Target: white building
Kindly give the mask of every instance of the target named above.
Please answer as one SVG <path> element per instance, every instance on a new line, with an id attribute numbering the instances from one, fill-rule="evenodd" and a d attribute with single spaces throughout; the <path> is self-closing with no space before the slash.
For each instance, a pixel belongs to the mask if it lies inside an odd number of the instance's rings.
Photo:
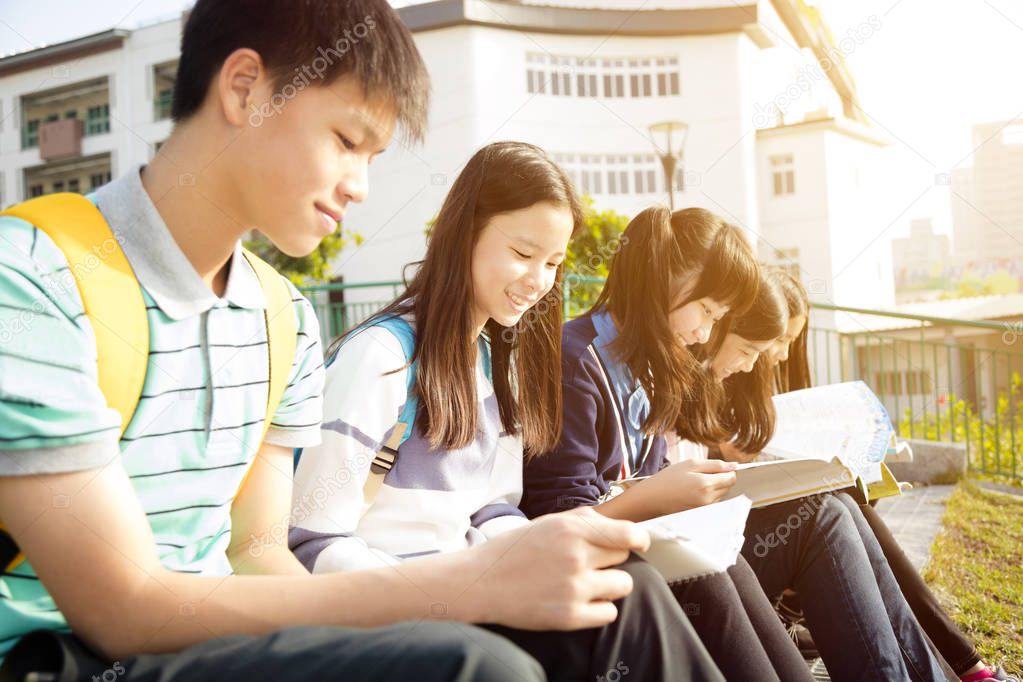
<path id="1" fill-rule="evenodd" d="M 834 40 L 813 10 L 794 0 L 749 0 L 743 3 L 702 0 L 661 0 L 642 4 L 620 0 L 536 0 L 528 3 L 487 0 L 441 0 L 401 9 L 430 71 L 434 89 L 428 138 L 423 148 L 390 150 L 371 167 L 371 200 L 350 210 L 346 221 L 368 238 L 360 249 L 341 256 L 338 271 L 348 281 L 391 279 L 424 252 L 424 224 L 434 216 L 457 173 L 476 149 L 491 141 L 517 138 L 550 150 L 598 208 L 610 208 L 630 216 L 653 203 L 667 203 L 664 175 L 648 129 L 652 123 L 676 119 L 689 125 L 682 168 L 676 176 L 676 206 L 703 206 L 745 227 L 765 260 L 783 263 L 800 271 L 817 299 L 862 305 L 887 305 L 894 302 L 888 244 L 873 239 L 885 226 L 871 197 L 882 140 L 860 120 L 853 82 L 842 58 L 864 35 Z"/>
<path id="2" fill-rule="evenodd" d="M 29 197 L 57 191 L 90 191 L 134 164 L 146 162 L 170 133 L 170 102 L 179 51 L 181 18 L 129 31 L 115 29 L 0 59 L 0 205 L 12 204 Z"/>
<path id="3" fill-rule="evenodd" d="M 706 206 L 745 228 L 764 259 L 798 269 L 815 299 L 867 306 L 887 305 L 893 300 L 889 249 L 873 237 L 885 227 L 871 198 L 881 140 L 864 124 L 856 106 L 855 86 L 842 58 L 878 27 L 866 24 L 844 38 L 832 36 L 815 10 L 800 0 L 523 0 L 439 0 L 400 8 L 431 73 L 433 92 L 427 141 L 421 148 L 403 149 L 397 143 L 370 168 L 370 200 L 349 210 L 345 225 L 363 235 L 363 245 L 340 254 L 334 271 L 349 282 L 399 279 L 403 264 L 420 259 L 425 249 L 425 225 L 435 214 L 458 172 L 476 149 L 492 140 L 515 139 L 532 142 L 552 152 L 596 205 L 631 216 L 648 205 L 667 202 L 666 183 L 648 128 L 657 121 L 678 120 L 689 125 L 682 167 L 674 179 L 676 206 Z M 87 189 L 151 157 L 170 130 L 167 107 L 181 31 L 181 18 L 130 31 L 114 30 L 0 60 L 0 204 L 8 204 L 40 192 Z M 64 121 L 72 110 L 84 125 Z"/>

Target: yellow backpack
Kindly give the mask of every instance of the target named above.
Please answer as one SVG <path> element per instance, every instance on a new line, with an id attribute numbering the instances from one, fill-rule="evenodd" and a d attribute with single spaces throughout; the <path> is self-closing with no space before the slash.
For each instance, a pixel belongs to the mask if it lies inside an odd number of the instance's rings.
<path id="1" fill-rule="evenodd" d="M 134 413 L 142 391 L 148 363 L 149 335 L 147 312 L 140 285 L 107 222 L 93 203 L 79 193 L 58 193 L 29 200 L 0 212 L 0 216 L 11 216 L 25 220 L 47 234 L 66 257 L 80 293 L 86 315 L 94 331 L 97 347 L 99 387 L 109 406 L 120 413 L 122 436 Z M 256 273 L 266 301 L 265 315 L 269 358 L 269 385 L 267 409 L 263 427 L 264 437 L 286 388 L 293 363 L 297 340 L 297 323 L 290 291 L 280 275 L 266 262 L 245 249 L 244 254 Z M 20 563 L 20 554 L 10 565 Z M 5 535 L 0 522 L 0 536 Z"/>
<path id="2" fill-rule="evenodd" d="M 58 193 L 29 200 L 3 211 L 0 215 L 21 218 L 46 233 L 66 257 L 82 298 L 85 312 L 94 331 L 97 345 L 99 387 L 109 405 L 120 413 L 122 434 L 130 421 L 140 397 L 147 369 L 149 342 L 148 320 L 141 288 L 109 225 L 94 204 L 83 196 L 75 193 Z M 264 426 L 264 436 L 284 392 L 293 362 L 297 339 L 297 323 L 291 308 L 293 304 L 290 291 L 280 275 L 267 263 L 246 249 L 244 254 L 256 273 L 266 300 L 265 314 L 270 362 L 268 403 Z"/>

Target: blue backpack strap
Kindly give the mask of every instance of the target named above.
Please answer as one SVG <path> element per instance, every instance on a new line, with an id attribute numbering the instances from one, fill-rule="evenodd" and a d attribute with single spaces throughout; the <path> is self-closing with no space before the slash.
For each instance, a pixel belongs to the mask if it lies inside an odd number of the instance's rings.
<path id="1" fill-rule="evenodd" d="M 379 470 L 384 473 L 391 468 L 397 450 L 411 435 L 417 410 L 418 401 L 413 391 L 416 373 L 416 363 L 412 362 L 408 368 L 406 384 L 406 398 L 391 437 L 378 454 L 370 468 L 375 471 Z M 350 334 L 332 355 L 326 359 L 325 366 L 328 367 L 334 362 L 341 347 L 350 340 L 370 327 L 378 326 L 386 329 L 396 337 L 401 345 L 406 364 L 411 360 L 415 349 L 415 331 L 408 321 L 399 316 L 390 315 L 385 317 L 371 318 Z M 294 451 L 294 467 L 297 468 L 303 449 L 298 447 Z"/>
<path id="2" fill-rule="evenodd" d="M 483 359 L 483 366 L 486 378 L 492 383 L 492 372 L 491 351 L 491 347 L 489 339 L 486 334 L 481 334 L 478 342 L 480 351 Z"/>
<path id="3" fill-rule="evenodd" d="M 400 342 L 406 363 L 411 362 L 415 349 L 415 331 L 407 320 L 399 316 L 389 316 L 374 323 L 373 326 L 380 326 L 391 332 Z M 418 401 L 413 391 L 416 375 L 416 364 L 413 360 L 408 368 L 406 384 L 406 400 L 398 419 L 398 425 L 404 424 L 405 428 L 397 443 L 398 447 L 404 443 L 411 434 L 417 410 Z"/>

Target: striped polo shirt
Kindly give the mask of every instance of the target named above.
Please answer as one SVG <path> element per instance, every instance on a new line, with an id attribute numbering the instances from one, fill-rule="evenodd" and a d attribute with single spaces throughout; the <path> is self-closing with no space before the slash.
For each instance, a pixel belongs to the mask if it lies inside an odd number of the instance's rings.
<path id="1" fill-rule="evenodd" d="M 172 571 L 223 576 L 233 572 L 226 554 L 231 535 L 230 507 L 259 446 L 268 399 L 269 365 L 263 294 L 256 275 L 237 247 L 231 259 L 225 294 L 219 299 L 202 280 L 173 239 L 142 184 L 139 167 L 90 196 L 108 222 L 142 286 L 149 326 L 148 365 L 141 400 L 123 436 L 118 440 L 120 417 L 105 401 L 98 387 L 95 340 L 67 260 L 45 233 L 18 218 L 0 218 L 0 422 L 0 477 L 100 468 L 119 455 L 151 525 L 161 562 Z M 310 304 L 291 286 L 299 337 L 289 382 L 265 441 L 290 448 L 319 444 L 324 372 L 318 325 Z M 0 657 L 25 633 L 36 628 L 67 629 L 66 622 L 27 560 L 15 565 L 0 565 Z M 0 548 L 11 540 L 0 532 Z"/>

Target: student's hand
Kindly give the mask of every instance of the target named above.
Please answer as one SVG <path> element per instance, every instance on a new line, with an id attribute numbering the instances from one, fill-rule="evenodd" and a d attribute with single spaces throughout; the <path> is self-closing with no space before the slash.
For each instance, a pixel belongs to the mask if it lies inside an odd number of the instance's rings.
<path id="1" fill-rule="evenodd" d="M 755 460 L 759 453 L 747 453 L 740 450 L 730 443 L 720 443 L 719 448 L 722 458 L 726 461 L 741 463 L 748 463 Z"/>
<path id="2" fill-rule="evenodd" d="M 655 513 L 650 516 L 669 514 L 713 503 L 726 494 L 736 480 L 736 463 L 710 459 L 711 460 L 688 460 L 673 464 L 630 488 L 626 493 L 637 497 L 642 496 L 648 501 Z"/>
<path id="3" fill-rule="evenodd" d="M 570 511 L 543 516 L 526 527 L 503 534 L 479 547 L 476 558 L 482 573 L 461 598 L 479 600 L 479 622 L 490 622 L 528 630 L 571 630 L 602 626 L 616 620 L 618 610 L 612 602 L 629 594 L 633 586 L 631 575 L 621 570 L 610 568 L 624 562 L 630 551 L 646 550 L 650 540 L 647 532 L 632 523 L 608 519 L 587 506 Z"/>

